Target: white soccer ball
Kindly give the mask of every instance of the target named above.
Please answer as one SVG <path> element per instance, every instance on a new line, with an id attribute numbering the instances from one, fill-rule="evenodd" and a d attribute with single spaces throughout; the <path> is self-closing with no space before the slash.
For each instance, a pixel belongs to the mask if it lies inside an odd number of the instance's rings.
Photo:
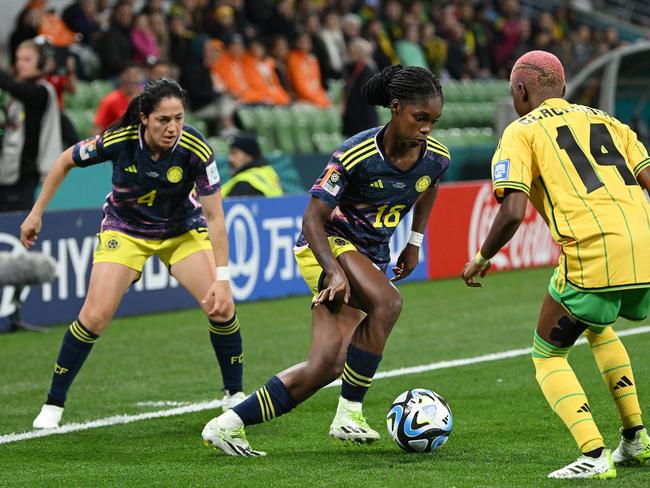
<path id="1" fill-rule="evenodd" d="M 441 447 L 447 440 L 452 430 L 452 413 L 446 401 L 438 394 L 430 390 L 419 388 L 406 391 L 399 395 L 394 401 L 387 415 L 387 426 L 389 434 L 399 447 L 409 452 L 431 452 Z"/>

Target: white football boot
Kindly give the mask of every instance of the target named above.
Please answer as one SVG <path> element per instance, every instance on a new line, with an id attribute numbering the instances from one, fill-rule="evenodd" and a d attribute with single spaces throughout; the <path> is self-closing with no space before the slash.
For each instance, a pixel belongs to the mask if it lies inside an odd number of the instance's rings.
<path id="1" fill-rule="evenodd" d="M 234 407 L 246 399 L 248 397 L 242 392 L 237 392 L 231 395 L 226 389 L 224 396 L 221 401 L 221 405 L 224 412 Z"/>
<path id="2" fill-rule="evenodd" d="M 617 478 L 617 473 L 616 468 L 612 459 L 611 451 L 608 449 L 604 449 L 599 458 L 597 458 L 581 455 L 575 462 L 571 463 L 564 467 L 549 474 L 547 478 L 562 479 L 572 479 L 587 478 L 602 479 Z"/>
<path id="3" fill-rule="evenodd" d="M 221 450 L 227 455 L 231 456 L 254 457 L 265 456 L 266 452 L 252 450 L 246 437 L 243 424 L 238 416 L 230 410 L 219 417 L 214 418 L 207 423 L 203 429 L 202 434 L 203 443 L 208 447 Z"/>
<path id="4" fill-rule="evenodd" d="M 65 408 L 53 405 L 45 404 L 42 407 L 40 412 L 33 422 L 33 429 L 48 429 L 59 428 L 64 409 Z"/>
<path id="5" fill-rule="evenodd" d="M 636 432 L 634 439 L 629 440 L 622 437 L 618 447 L 612 452 L 612 459 L 616 465 L 639 465 L 650 459 L 650 437 L 649 437 L 646 429 L 645 428 Z"/>
<path id="6" fill-rule="evenodd" d="M 379 433 L 370 427 L 365 418 L 362 412 L 362 404 L 359 402 L 352 402 L 341 397 L 340 396 L 336 414 L 329 429 L 329 435 L 341 440 L 352 441 L 363 443 L 370 443 L 374 442 L 380 438 Z"/>

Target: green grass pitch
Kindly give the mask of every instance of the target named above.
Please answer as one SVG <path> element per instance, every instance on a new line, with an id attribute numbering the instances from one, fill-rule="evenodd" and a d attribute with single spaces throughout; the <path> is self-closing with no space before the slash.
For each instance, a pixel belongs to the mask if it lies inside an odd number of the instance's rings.
<path id="1" fill-rule="evenodd" d="M 325 388 L 289 415 L 246 429 L 253 448 L 268 451 L 267 458 L 228 458 L 202 446 L 199 432 L 215 412 L 206 411 L 9 443 L 0 445 L 0 486 L 110 486 L 325 487 L 356 486 L 531 487 L 569 484 L 545 479 L 547 474 L 573 460 L 579 455 L 571 437 L 545 402 L 534 379 L 534 370 L 529 355 L 376 380 L 366 397 L 365 412 L 370 424 L 383 435 L 374 445 L 348 445 L 329 438 L 327 432 L 337 402 L 338 388 Z M 206 319 L 196 310 L 116 320 L 100 339 L 71 390 L 63 421 L 82 422 L 123 414 L 130 415 L 168 408 L 137 405 L 142 402 L 199 402 L 220 398 L 218 368 L 209 343 Z M 484 289 L 467 289 L 460 279 L 400 285 L 405 301 L 404 311 L 388 343 L 380 371 L 530 347 L 534 327 L 551 269 L 489 275 Z M 245 381 L 247 393 L 263 384 L 271 375 L 305 358 L 310 338 L 309 298 L 300 297 L 238 305 L 245 344 Z M 65 326 L 57 326 L 46 334 L 21 333 L 0 336 L 0 435 L 31 431 L 31 422 L 45 398 L 52 367 Z M 446 398 L 453 412 L 454 429 L 448 443 L 435 454 L 404 454 L 387 436 L 384 418 L 393 399 L 402 391 L 415 387 L 431 388 Z M 618 417 L 587 347 L 578 345 L 569 357 L 588 395 L 595 418 L 610 448 L 618 442 Z M 650 397 L 650 365 L 645 359 L 650 346 L 650 333 L 623 338 L 634 364 L 642 409 Z M 619 468 L 618 480 L 571 482 L 569 486 L 650 486 L 650 468 Z M 618 331 L 640 325 L 621 321 Z"/>

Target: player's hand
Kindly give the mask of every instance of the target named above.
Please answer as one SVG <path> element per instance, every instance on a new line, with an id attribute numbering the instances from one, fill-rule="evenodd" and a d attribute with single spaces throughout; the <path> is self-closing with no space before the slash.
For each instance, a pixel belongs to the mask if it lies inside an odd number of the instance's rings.
<path id="1" fill-rule="evenodd" d="M 328 286 L 320 292 L 316 300 L 316 303 L 323 303 L 327 301 L 331 302 L 334 301 L 337 295 L 343 294 L 343 301 L 346 305 L 350 298 L 350 286 L 347 278 L 342 268 L 339 267 L 333 274 L 327 276 L 329 279 Z"/>
<path id="2" fill-rule="evenodd" d="M 228 281 L 214 281 L 203 300 L 202 299 L 202 304 L 207 304 L 211 302 L 214 304 L 208 313 L 211 316 L 216 314 L 219 315 L 225 315 L 233 305 L 233 300 L 230 285 Z"/>
<path id="3" fill-rule="evenodd" d="M 419 257 L 419 247 L 409 244 L 408 243 L 397 259 L 396 266 L 392 268 L 394 276 L 390 281 L 394 282 L 402 279 L 410 275 L 417 265 Z"/>
<path id="4" fill-rule="evenodd" d="M 27 249 L 31 248 L 37 240 L 42 226 L 42 219 L 40 215 L 30 212 L 20 227 L 20 240 L 24 247 Z"/>
<path id="5" fill-rule="evenodd" d="M 467 286 L 474 287 L 482 287 L 483 285 L 479 282 L 475 280 L 475 277 L 479 276 L 483 279 L 491 266 L 491 263 L 488 261 L 485 265 L 479 266 L 474 260 L 470 260 L 465 266 L 461 275 Z"/>

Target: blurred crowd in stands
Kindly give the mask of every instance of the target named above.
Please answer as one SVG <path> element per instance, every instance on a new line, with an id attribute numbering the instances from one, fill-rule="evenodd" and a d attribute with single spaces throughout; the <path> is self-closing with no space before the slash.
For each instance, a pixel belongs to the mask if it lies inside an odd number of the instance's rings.
<path id="1" fill-rule="evenodd" d="M 506 78 L 515 59 L 529 49 L 543 49 L 555 53 L 569 70 L 569 76 L 600 54 L 621 44 L 615 27 L 597 30 L 579 22 L 571 8 L 560 7 L 551 12 L 524 12 L 518 0 L 402 0 L 72 0 L 60 11 L 50 8 L 47 0 L 28 0 L 7 40 L 8 64 L 13 62 L 16 47 L 23 41 L 39 35 L 48 37 L 55 53 L 46 70 L 59 95 L 74 90 L 74 80 L 112 79 L 122 92 L 112 97 L 122 105 L 138 92 L 138 84 L 150 76 L 169 76 L 177 78 L 188 92 L 194 113 L 220 122 L 212 129 L 225 133 L 236 130 L 235 111 L 240 104 L 286 105 L 299 102 L 325 108 L 332 104 L 327 89 L 332 80 L 342 80 L 345 94 L 350 94 L 363 76 L 395 63 L 428 67 L 442 79 Z M 102 108 L 95 130 L 106 128 L 112 122 Z"/>

